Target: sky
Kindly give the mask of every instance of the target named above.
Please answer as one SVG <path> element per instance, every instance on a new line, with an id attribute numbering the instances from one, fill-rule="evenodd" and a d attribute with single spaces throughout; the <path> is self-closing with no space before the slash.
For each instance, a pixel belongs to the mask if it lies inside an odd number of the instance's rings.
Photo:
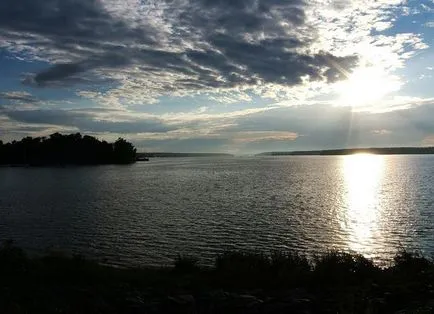
<path id="1" fill-rule="evenodd" d="M 105 140 L 113 140 L 122 137 L 134 143 L 139 151 L 192 152 L 227 152 L 235 154 L 248 154 L 260 152 L 359 147 L 398 146 L 434 146 L 434 0 L 141 0 L 1 0 L 0 5 L 0 139 L 6 142 L 28 136 L 46 136 L 55 132 L 89 134 Z"/>

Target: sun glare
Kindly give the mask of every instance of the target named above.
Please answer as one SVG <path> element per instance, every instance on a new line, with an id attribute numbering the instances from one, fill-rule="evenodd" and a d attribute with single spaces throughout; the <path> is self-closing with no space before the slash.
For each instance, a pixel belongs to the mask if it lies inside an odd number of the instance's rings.
<path id="1" fill-rule="evenodd" d="M 385 71 L 379 68 L 369 67 L 363 67 L 357 69 L 347 77 L 348 79 L 338 84 L 337 90 L 340 95 L 340 104 L 346 106 L 360 107 L 374 104 L 380 100 L 389 93 L 398 90 L 401 85 L 397 77 L 388 75 Z"/>

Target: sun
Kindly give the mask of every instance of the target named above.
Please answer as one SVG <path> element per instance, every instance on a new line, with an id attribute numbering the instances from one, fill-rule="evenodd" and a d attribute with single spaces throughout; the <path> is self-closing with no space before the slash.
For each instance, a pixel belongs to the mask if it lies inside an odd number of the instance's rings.
<path id="1" fill-rule="evenodd" d="M 339 102 L 341 105 L 357 107 L 373 105 L 377 103 L 381 100 L 388 94 L 399 89 L 401 85 L 398 77 L 390 75 L 387 72 L 380 68 L 372 67 L 361 67 L 348 75 L 348 79 L 338 84 L 337 89 L 340 96 Z"/>

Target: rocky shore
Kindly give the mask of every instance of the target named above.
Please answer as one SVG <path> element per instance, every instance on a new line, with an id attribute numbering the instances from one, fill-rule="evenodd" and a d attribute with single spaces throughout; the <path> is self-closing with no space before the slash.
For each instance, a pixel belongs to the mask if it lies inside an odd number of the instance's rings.
<path id="1" fill-rule="evenodd" d="M 434 262 L 420 255 L 401 252 L 397 254 L 394 264 L 384 270 L 361 256 L 334 252 L 310 260 L 293 253 L 264 254 L 232 252 L 217 257 L 214 267 L 207 268 L 199 267 L 195 259 L 182 257 L 175 260 L 173 267 L 156 269 L 118 269 L 101 265 L 78 256 L 70 257 L 54 254 L 36 258 L 28 258 L 23 251 L 7 243 L 0 250 L 0 313 L 7 313 L 202 313 L 360 313 L 434 313 Z"/>

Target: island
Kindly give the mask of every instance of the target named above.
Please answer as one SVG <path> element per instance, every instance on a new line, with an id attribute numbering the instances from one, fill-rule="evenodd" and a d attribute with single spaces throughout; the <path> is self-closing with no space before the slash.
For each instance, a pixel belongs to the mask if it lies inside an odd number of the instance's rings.
<path id="1" fill-rule="evenodd" d="M 0 165 L 17 166 L 52 166 L 75 165 L 125 164 L 130 164 L 136 162 L 136 150 L 132 144 L 121 138 L 112 143 L 107 142 L 88 135 L 83 136 L 79 133 L 64 135 L 58 133 L 54 133 L 47 137 L 26 137 L 19 141 L 14 141 L 7 143 L 0 142 Z"/>
<path id="2" fill-rule="evenodd" d="M 434 147 L 386 147 L 376 148 L 358 148 L 342 149 L 320 150 L 305 151 L 271 152 L 266 152 L 255 155 L 258 156 L 313 156 L 318 155 L 322 156 L 333 155 L 344 155 L 361 154 L 365 153 L 367 154 L 390 155 L 404 155 L 427 154 L 434 154 Z"/>

